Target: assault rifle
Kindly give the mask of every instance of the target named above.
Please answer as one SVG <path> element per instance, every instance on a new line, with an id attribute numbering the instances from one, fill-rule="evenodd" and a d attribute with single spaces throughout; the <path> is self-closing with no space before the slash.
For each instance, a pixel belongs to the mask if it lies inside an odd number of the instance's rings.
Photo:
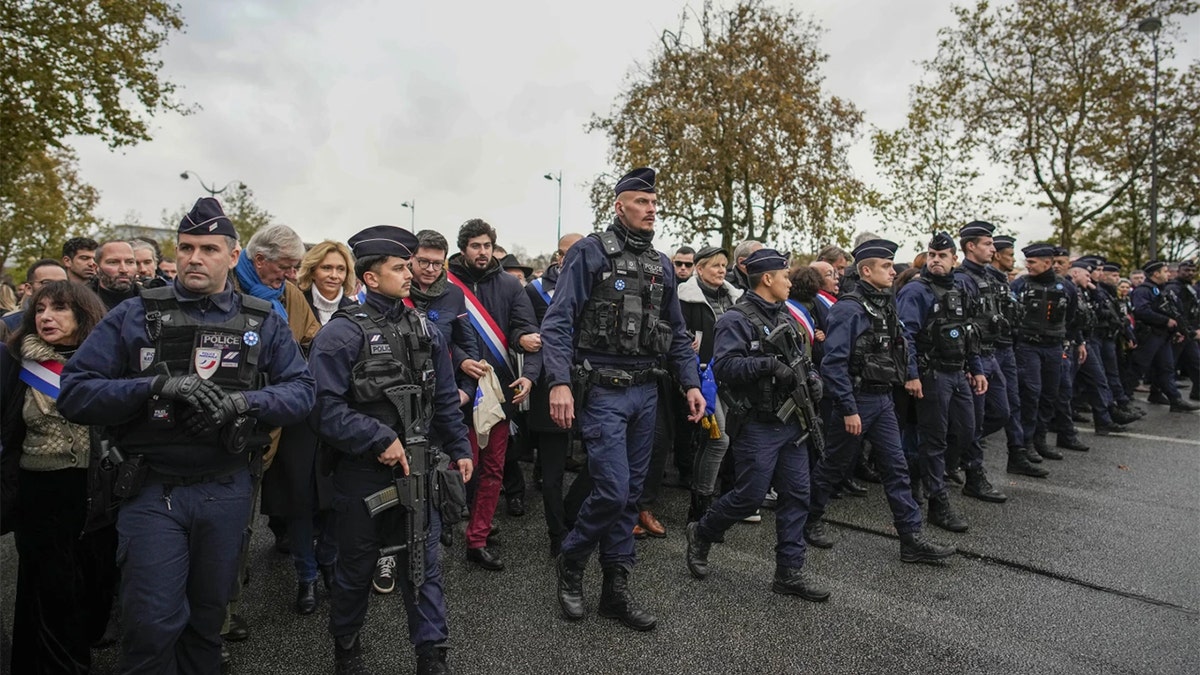
<path id="1" fill-rule="evenodd" d="M 399 412 L 402 429 L 398 430 L 403 444 L 410 473 L 406 477 L 398 467 L 393 467 L 393 484 L 364 498 L 364 503 L 372 519 L 397 507 L 403 508 L 403 514 L 393 514 L 380 552 L 380 556 L 389 556 L 407 550 L 408 566 L 408 577 L 414 588 L 421 586 L 426 578 L 425 559 L 432 475 L 429 459 L 430 447 L 424 424 L 427 418 L 424 390 L 421 385 L 398 385 L 385 390 L 386 396 Z M 400 538 L 397 530 L 402 530 L 404 536 Z"/>
<path id="2" fill-rule="evenodd" d="M 809 389 L 809 381 L 811 369 L 795 331 L 788 323 L 781 323 L 768 334 L 766 341 L 778 354 L 793 355 L 788 364 L 795 374 L 796 382 L 784 403 L 775 414 L 779 420 L 786 423 L 798 415 L 802 427 L 807 431 L 813 448 L 819 453 L 824 453 L 825 443 L 814 401 Z"/>

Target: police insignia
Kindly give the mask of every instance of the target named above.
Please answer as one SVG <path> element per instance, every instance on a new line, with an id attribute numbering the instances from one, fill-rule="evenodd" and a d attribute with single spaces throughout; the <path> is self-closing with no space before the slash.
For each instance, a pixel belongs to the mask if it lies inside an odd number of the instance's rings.
<path id="1" fill-rule="evenodd" d="M 430 310 L 427 312 L 428 320 L 436 322 L 439 318 L 439 312 L 436 310 Z"/>
<path id="2" fill-rule="evenodd" d="M 1057 290 L 1062 290 L 1063 288 L 1063 284 L 1059 283 L 1055 285 Z"/>
<path id="3" fill-rule="evenodd" d="M 154 361 L 156 353 L 155 348 L 141 348 L 139 355 L 140 359 L 140 370 L 144 371 L 152 365 Z"/>
<path id="4" fill-rule="evenodd" d="M 212 348 L 196 348 L 194 351 L 193 366 L 196 374 L 203 379 L 207 380 L 211 378 L 220 364 L 221 356 L 221 350 Z"/>
<path id="5" fill-rule="evenodd" d="M 1156 296 L 1160 294 L 1160 291 L 1157 287 L 1152 289 L 1152 294 Z"/>
<path id="6" fill-rule="evenodd" d="M 960 336 L 960 331 L 957 329 L 952 329 L 950 332 L 950 337 L 956 339 Z"/>
<path id="7" fill-rule="evenodd" d="M 626 285 L 623 279 L 617 279 L 614 284 L 614 288 L 619 291 L 623 291 L 625 289 Z"/>
<path id="8" fill-rule="evenodd" d="M 257 344 L 259 340 L 259 334 L 254 331 L 248 331 L 243 334 L 243 339 L 246 345 L 253 346 Z"/>

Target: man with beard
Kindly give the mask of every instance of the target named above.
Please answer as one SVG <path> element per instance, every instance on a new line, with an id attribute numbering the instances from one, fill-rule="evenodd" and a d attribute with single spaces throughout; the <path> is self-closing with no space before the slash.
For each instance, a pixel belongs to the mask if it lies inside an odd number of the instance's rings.
<path id="1" fill-rule="evenodd" d="M 136 260 L 131 245 L 125 241 L 109 241 L 101 245 L 96 251 L 97 272 L 87 283 L 90 288 L 97 293 L 109 311 L 125 300 L 138 296 L 138 286 L 136 282 Z"/>
<path id="2" fill-rule="evenodd" d="M 100 247 L 95 240 L 85 237 L 73 237 L 64 243 L 62 249 L 62 263 L 69 275 L 69 280 L 78 283 L 85 283 L 92 279 L 97 273 L 96 250 Z"/>
<path id="3" fill-rule="evenodd" d="M 462 291 L 483 361 L 465 361 L 462 370 L 478 381 L 489 369 L 493 370 L 501 388 L 505 418 L 492 427 L 485 439 L 479 436 L 479 430 L 471 428 L 470 437 L 475 459 L 476 473 L 470 520 L 466 532 L 467 559 L 486 570 L 499 571 L 505 568 L 498 551 L 487 544 L 501 487 L 509 436 L 509 420 L 530 393 L 541 367 L 541 340 L 531 304 L 520 282 L 504 270 L 499 260 L 492 257 L 497 231 L 482 219 L 470 219 L 460 227 L 457 242 L 460 252 L 450 259 L 447 279 Z M 524 368 L 518 371 L 510 354 L 510 347 L 525 353 Z"/>
<path id="4" fill-rule="evenodd" d="M 695 359 L 676 295 L 675 277 L 668 257 L 652 248 L 657 208 L 654 169 L 636 168 L 615 184 L 615 220 L 604 233 L 595 233 L 576 244 L 558 282 L 556 295 L 543 323 L 551 416 L 560 428 L 569 429 L 575 421 L 578 403 L 579 427 L 588 451 L 588 467 L 594 486 L 564 542 L 558 564 L 558 601 L 567 620 L 584 619 L 583 577 L 592 551 L 599 547 L 604 580 L 598 612 L 640 632 L 654 629 L 658 620 L 638 604 L 629 589 L 628 578 L 636 559 L 633 530 L 638 518 L 637 505 L 650 462 L 658 394 L 657 382 L 663 361 L 673 367 L 686 393 L 690 421 L 697 422 L 705 411 Z"/>

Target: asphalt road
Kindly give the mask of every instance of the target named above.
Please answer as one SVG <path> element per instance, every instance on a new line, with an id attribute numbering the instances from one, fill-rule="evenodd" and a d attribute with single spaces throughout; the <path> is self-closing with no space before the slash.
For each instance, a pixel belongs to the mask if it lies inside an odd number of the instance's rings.
<path id="1" fill-rule="evenodd" d="M 452 639 L 451 664 L 461 673 L 1200 673 L 1200 414 L 1170 414 L 1161 406 L 1150 406 L 1150 413 L 1126 435 L 1100 438 L 1084 433 L 1093 450 L 1044 464 L 1053 472 L 1048 481 L 1005 475 L 1002 434 L 994 438 L 986 460 L 991 478 L 1011 497 L 1004 506 L 952 497 L 971 522 L 970 532 L 959 535 L 929 529 L 936 539 L 957 545 L 963 553 L 942 566 L 903 565 L 880 486 L 872 486 L 867 499 L 841 499 L 828 512 L 838 544 L 832 550 L 810 552 L 809 568 L 834 591 L 830 601 L 820 606 L 769 592 L 773 569 L 774 519 L 765 511 L 762 524 L 736 526 L 710 556 L 715 570 L 705 582 L 692 580 L 683 563 L 686 491 L 668 488 L 656 512 L 670 530 L 667 538 L 638 543 L 640 562 L 633 576 L 634 593 L 660 618 L 656 631 L 642 635 L 594 615 L 600 576 L 594 562 L 585 583 L 592 614 L 580 624 L 567 623 L 559 617 L 538 492 L 530 493 L 530 512 L 520 519 L 499 515 L 506 572 L 484 572 L 464 562 L 461 540 L 444 554 Z M 263 520 L 253 542 L 253 580 L 243 599 L 252 639 L 232 646 L 235 674 L 332 672 L 332 646 L 327 631 L 327 595 L 316 614 L 302 618 L 291 611 L 295 581 L 290 561 L 274 552 Z M 415 667 L 399 596 L 374 596 L 364 636 L 369 661 L 376 672 L 412 672 Z M 15 557 L 10 536 L 0 540 L 0 599 L 4 626 L 11 626 Z M 96 673 L 115 673 L 116 649 L 96 652 Z"/>

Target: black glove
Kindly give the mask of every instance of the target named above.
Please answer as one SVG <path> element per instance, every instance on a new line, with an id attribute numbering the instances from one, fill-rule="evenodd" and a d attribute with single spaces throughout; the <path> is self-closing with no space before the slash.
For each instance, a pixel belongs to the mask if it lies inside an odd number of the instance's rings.
<path id="1" fill-rule="evenodd" d="M 818 402 L 823 398 L 824 390 L 823 382 L 819 374 L 814 371 L 809 371 L 807 380 L 808 380 L 810 395 L 814 404 Z"/>
<path id="2" fill-rule="evenodd" d="M 243 393 L 239 392 L 228 394 L 215 385 L 212 385 L 214 393 L 205 407 L 197 409 L 194 414 L 187 418 L 185 430 L 191 434 L 200 434 L 222 429 L 249 409 Z"/>
<path id="3" fill-rule="evenodd" d="M 178 401 L 187 405 L 190 409 L 183 417 L 185 431 L 190 434 L 198 434 L 222 427 L 234 418 L 239 412 L 237 403 L 234 398 L 227 394 L 218 386 L 210 381 L 202 379 L 195 375 L 179 376 L 160 376 L 155 378 L 152 384 L 152 391 L 161 397 Z M 244 395 L 237 393 L 241 400 L 243 413 L 246 408 Z"/>
<path id="4" fill-rule="evenodd" d="M 786 388 L 792 388 L 796 383 L 796 377 L 795 373 L 789 365 L 777 359 L 773 359 L 771 374 L 776 384 L 780 385 Z"/>

